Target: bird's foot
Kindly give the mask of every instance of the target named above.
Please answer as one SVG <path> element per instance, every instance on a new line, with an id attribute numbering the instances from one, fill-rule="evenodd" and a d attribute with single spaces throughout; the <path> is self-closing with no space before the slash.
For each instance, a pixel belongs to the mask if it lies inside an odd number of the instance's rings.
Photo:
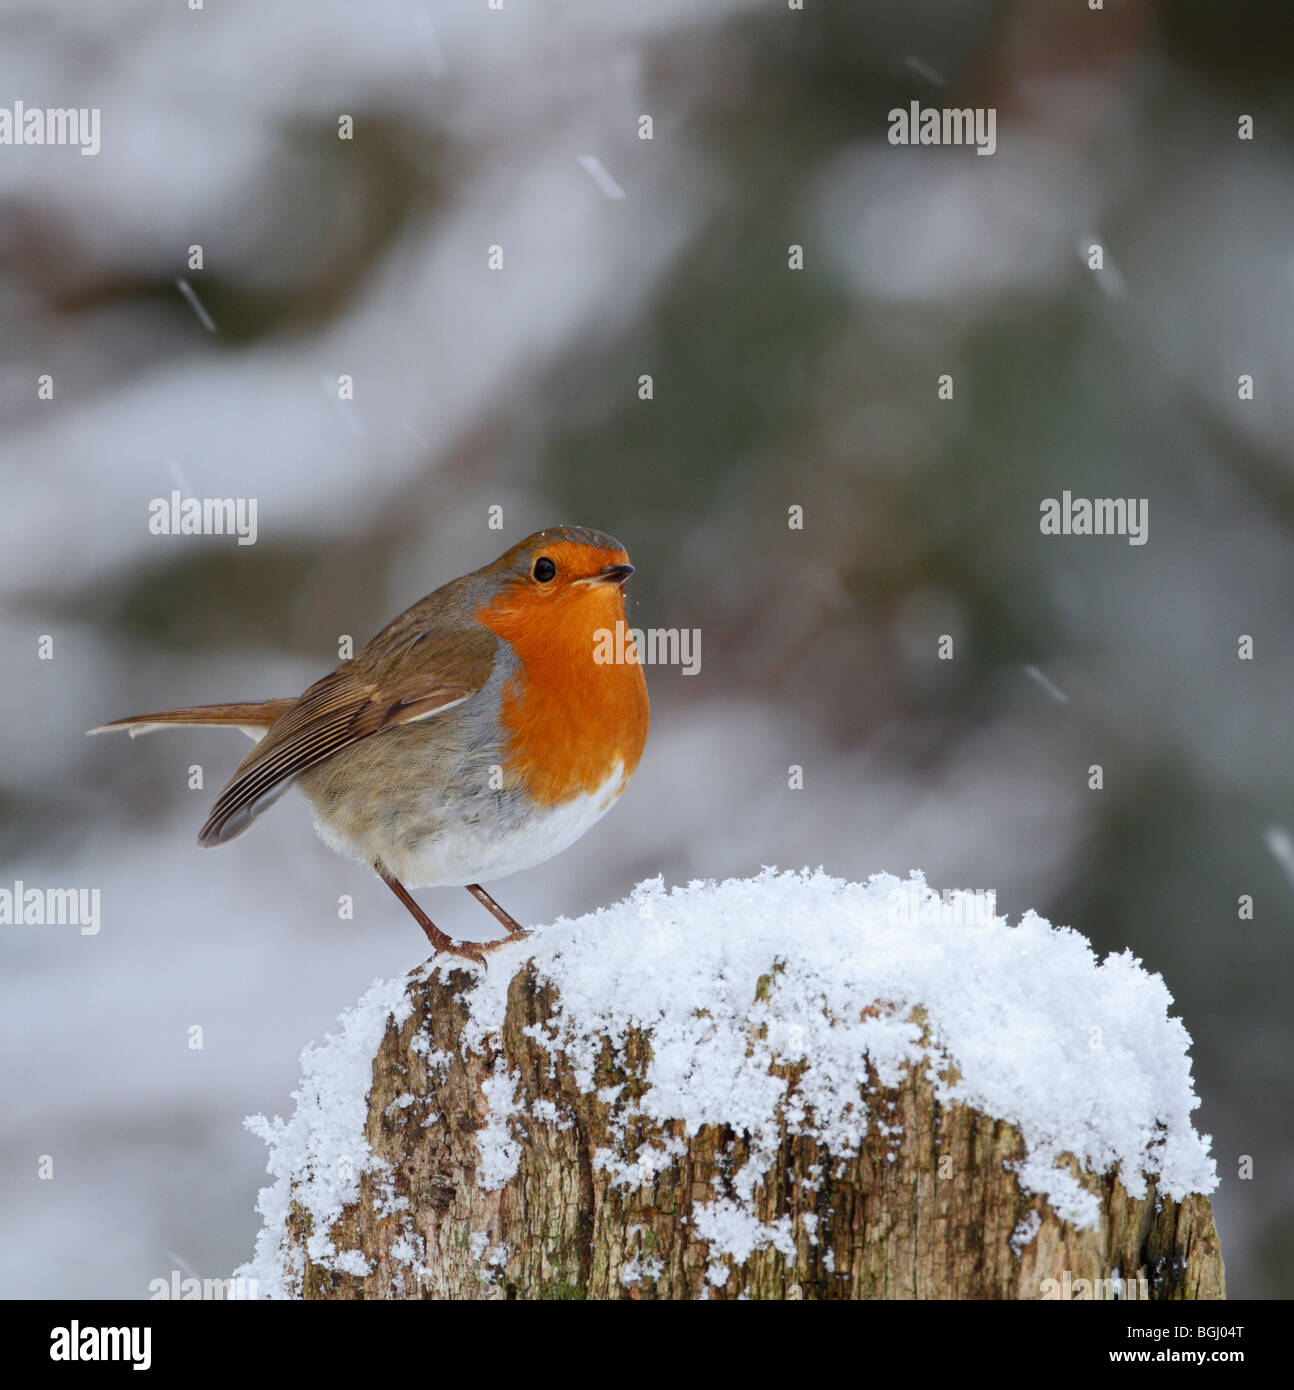
<path id="1" fill-rule="evenodd" d="M 514 932 L 510 931 L 507 936 L 486 942 L 473 943 L 482 951 L 490 952 L 523 938 L 529 937 L 531 933 L 525 929 L 519 928 Z"/>

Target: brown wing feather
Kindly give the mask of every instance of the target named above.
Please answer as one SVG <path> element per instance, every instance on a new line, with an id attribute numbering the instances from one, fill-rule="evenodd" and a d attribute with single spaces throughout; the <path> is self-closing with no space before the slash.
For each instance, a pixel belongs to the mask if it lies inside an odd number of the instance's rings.
<path id="1" fill-rule="evenodd" d="M 303 772 L 347 747 L 392 727 L 430 716 L 474 694 L 488 680 L 497 639 L 482 627 L 449 636 L 435 631 L 433 602 L 440 590 L 396 620 L 353 659 L 311 686 L 282 716 L 244 760 L 216 802 L 199 836 L 199 845 L 210 847 L 234 839 Z"/>
<path id="2" fill-rule="evenodd" d="M 298 702 L 293 698 L 219 704 L 162 711 L 114 720 L 87 732 L 91 734 L 117 730 L 130 731 L 133 735 L 152 726 L 169 724 L 195 726 L 233 726 L 243 728 L 269 728 Z"/>

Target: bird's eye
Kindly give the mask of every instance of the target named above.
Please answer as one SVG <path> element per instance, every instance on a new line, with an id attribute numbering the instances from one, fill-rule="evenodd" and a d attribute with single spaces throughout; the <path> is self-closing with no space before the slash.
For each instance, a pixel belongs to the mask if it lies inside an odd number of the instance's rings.
<path id="1" fill-rule="evenodd" d="M 547 583 L 555 577 L 557 570 L 555 563 L 548 556 L 540 556 L 535 562 L 533 569 L 533 575 L 536 580 L 542 583 Z"/>

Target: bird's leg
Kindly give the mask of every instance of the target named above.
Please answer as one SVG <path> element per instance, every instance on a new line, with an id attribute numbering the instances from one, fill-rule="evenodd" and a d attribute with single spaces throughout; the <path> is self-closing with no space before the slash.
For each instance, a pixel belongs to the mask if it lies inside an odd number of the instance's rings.
<path id="1" fill-rule="evenodd" d="M 481 949 L 474 944 L 456 943 L 432 923 L 402 884 L 388 872 L 380 859 L 374 863 L 374 868 L 412 915 L 437 951 L 461 956 L 484 966 L 485 962 Z"/>
<path id="2" fill-rule="evenodd" d="M 512 935 L 528 935 L 525 929 L 493 899 L 491 895 L 479 884 L 470 884 L 465 887 L 506 929 Z"/>

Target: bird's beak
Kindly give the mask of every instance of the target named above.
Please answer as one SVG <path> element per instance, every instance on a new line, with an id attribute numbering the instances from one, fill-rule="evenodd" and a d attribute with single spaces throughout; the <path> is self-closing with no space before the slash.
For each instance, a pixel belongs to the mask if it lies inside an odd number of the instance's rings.
<path id="1" fill-rule="evenodd" d="M 591 576 L 582 582 L 595 586 L 610 584 L 622 586 L 634 572 L 634 566 L 627 563 L 604 566 L 596 575 Z"/>

